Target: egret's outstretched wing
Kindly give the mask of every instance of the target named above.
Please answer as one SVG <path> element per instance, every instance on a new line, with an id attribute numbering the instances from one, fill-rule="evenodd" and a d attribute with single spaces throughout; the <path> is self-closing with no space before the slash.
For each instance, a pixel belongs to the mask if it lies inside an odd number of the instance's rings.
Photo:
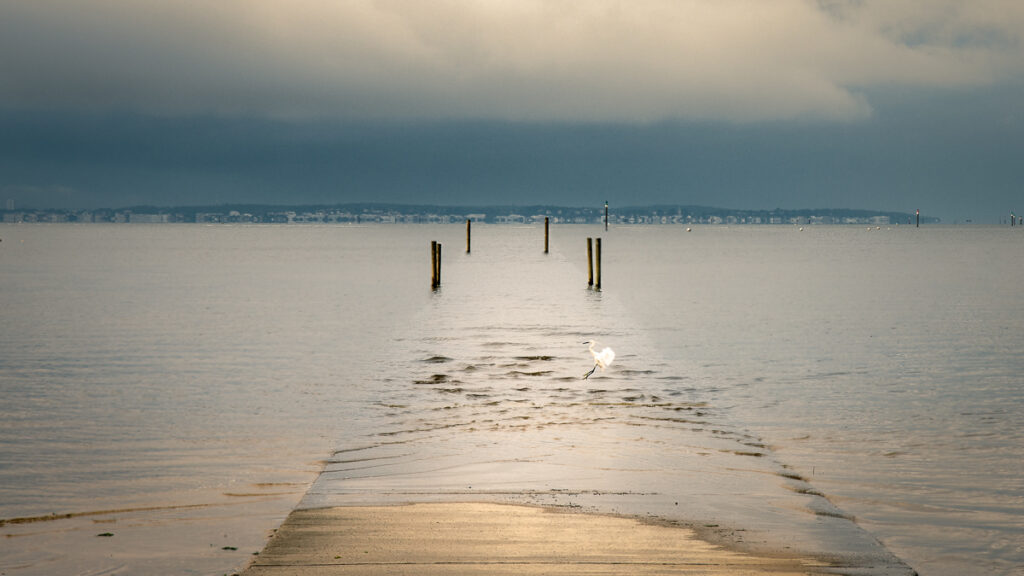
<path id="1" fill-rule="evenodd" d="M 611 348 L 607 347 L 603 348 L 600 352 L 594 350 L 595 341 L 589 341 L 584 343 L 589 345 L 588 349 L 594 358 L 595 366 L 588 372 L 584 374 L 583 379 L 587 379 L 599 367 L 603 370 L 613 362 L 615 357 L 615 353 Z"/>

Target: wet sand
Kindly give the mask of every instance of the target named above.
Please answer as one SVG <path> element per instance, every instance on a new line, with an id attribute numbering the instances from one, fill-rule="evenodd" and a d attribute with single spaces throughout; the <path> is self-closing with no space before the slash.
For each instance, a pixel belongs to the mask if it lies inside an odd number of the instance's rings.
<path id="1" fill-rule="evenodd" d="M 0 520 L 0 574 L 26 576 L 126 574 L 138 575 L 195 574 L 213 576 L 236 573 L 249 564 L 267 541 L 267 534 L 274 527 L 279 526 L 298 499 L 298 494 L 237 498 L 235 502 L 210 504 L 93 511 L 41 517 Z"/>
<path id="2" fill-rule="evenodd" d="M 654 523 L 626 517 L 568 512 L 562 509 L 486 503 L 421 503 L 398 506 L 343 507 L 296 510 L 291 514 L 243 576 L 293 576 L 405 574 L 579 574 L 790 575 L 824 574 L 827 566 L 811 559 L 738 553 L 701 541 L 693 530 L 664 523 Z"/>

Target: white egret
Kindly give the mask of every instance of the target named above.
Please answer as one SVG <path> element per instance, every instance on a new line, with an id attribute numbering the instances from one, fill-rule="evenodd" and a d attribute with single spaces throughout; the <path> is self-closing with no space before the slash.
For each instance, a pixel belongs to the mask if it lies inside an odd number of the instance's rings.
<path id="1" fill-rule="evenodd" d="M 603 370 L 613 362 L 615 357 L 615 352 L 609 347 L 605 347 L 599 352 L 594 350 L 595 341 L 583 342 L 590 345 L 588 348 L 594 359 L 596 365 L 591 370 L 584 374 L 583 379 L 587 379 L 599 367 Z"/>

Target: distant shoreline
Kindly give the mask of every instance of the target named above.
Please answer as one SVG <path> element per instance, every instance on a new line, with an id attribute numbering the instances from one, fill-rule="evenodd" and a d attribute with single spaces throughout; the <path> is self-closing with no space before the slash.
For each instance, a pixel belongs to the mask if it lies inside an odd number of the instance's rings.
<path id="1" fill-rule="evenodd" d="M 467 221 L 502 224 L 541 223 L 547 218 L 553 223 L 589 224 L 605 222 L 605 207 L 525 206 L 451 206 L 362 203 L 328 205 L 276 205 L 234 204 L 172 207 L 138 206 L 110 209 L 81 210 L 28 208 L 0 210 L 0 221 L 7 223 L 66 223 L 262 223 L 285 224 L 329 223 L 345 224 L 361 223 L 458 223 Z M 608 224 L 652 224 L 833 225 L 903 225 L 916 223 L 916 213 L 845 209 L 796 209 L 750 210 L 678 205 L 655 205 L 651 206 L 608 207 Z M 921 215 L 920 224 L 940 224 L 941 218 Z"/>

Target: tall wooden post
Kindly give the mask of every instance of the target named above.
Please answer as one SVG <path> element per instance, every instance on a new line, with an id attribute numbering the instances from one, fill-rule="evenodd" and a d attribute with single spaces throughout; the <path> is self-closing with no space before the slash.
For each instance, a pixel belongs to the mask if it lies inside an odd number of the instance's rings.
<path id="1" fill-rule="evenodd" d="M 920 211 L 918 208 L 916 211 L 916 223 L 915 227 L 919 227 L 920 219 Z"/>
<path id="2" fill-rule="evenodd" d="M 431 271 L 432 275 L 431 284 L 432 289 L 438 287 L 438 278 L 437 274 L 438 266 L 438 243 L 435 241 L 431 241 Z"/>
<path id="3" fill-rule="evenodd" d="M 604 217 L 605 231 L 609 230 L 608 229 L 608 203 L 606 200 L 605 204 L 604 209 Z M 597 241 L 600 242 L 600 240 Z"/>
<path id="4" fill-rule="evenodd" d="M 588 237 L 587 240 L 587 248 L 588 270 L 588 286 L 593 286 L 594 282 L 593 267 L 593 257 L 592 238 Z"/>
<path id="5" fill-rule="evenodd" d="M 467 254 L 471 253 L 471 220 L 467 218 L 466 223 L 466 252 Z"/>
<path id="6" fill-rule="evenodd" d="M 549 218 L 545 216 L 544 227 L 545 232 L 544 239 L 544 252 L 546 255 L 549 251 Z"/>
<path id="7" fill-rule="evenodd" d="M 601 290 L 601 238 L 597 238 L 596 241 L 596 289 Z"/>
<path id="8" fill-rule="evenodd" d="M 437 243 L 436 273 L 436 286 L 441 286 L 442 251 L 442 247 L 441 243 Z"/>

